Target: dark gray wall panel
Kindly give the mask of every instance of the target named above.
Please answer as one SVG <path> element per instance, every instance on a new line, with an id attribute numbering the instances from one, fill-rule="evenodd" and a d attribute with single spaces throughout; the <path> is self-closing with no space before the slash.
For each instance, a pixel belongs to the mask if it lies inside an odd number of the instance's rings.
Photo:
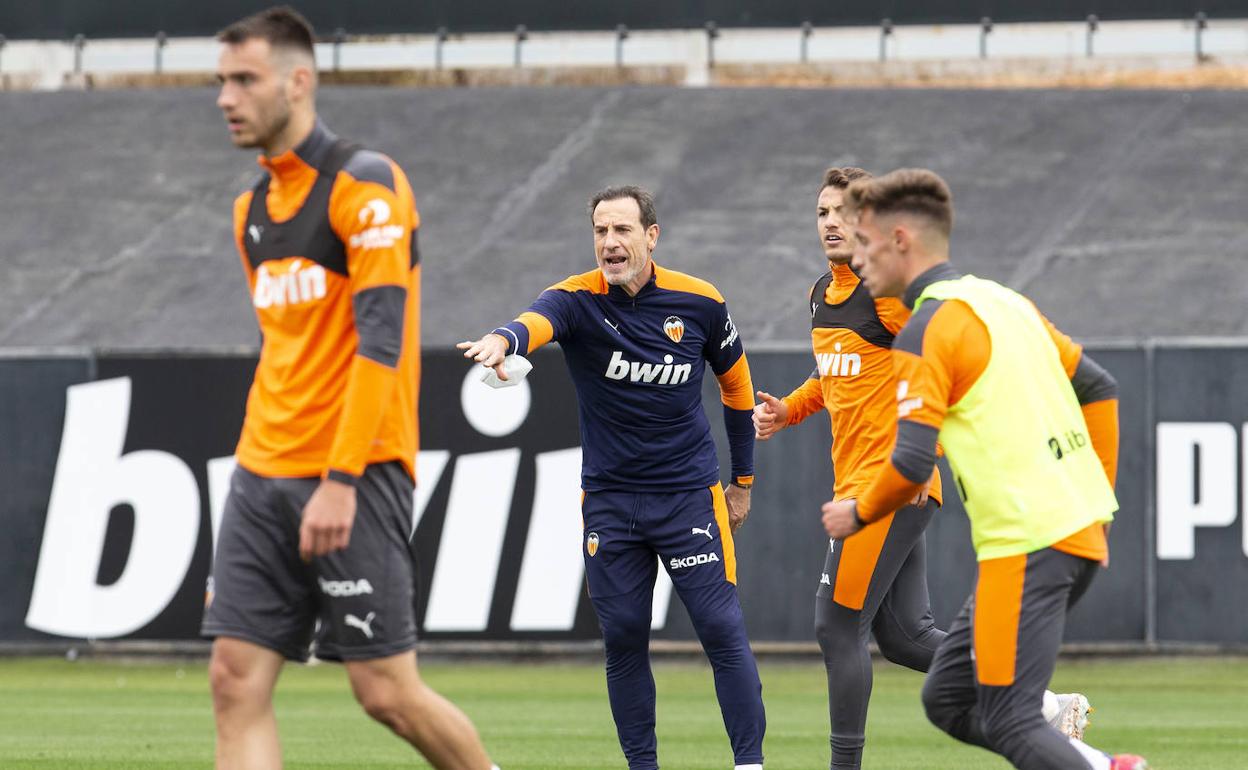
<path id="1" fill-rule="evenodd" d="M 1248 643 L 1248 563 L 1244 533 L 1244 427 L 1248 420 L 1248 350 L 1241 348 L 1215 348 L 1195 350 L 1165 347 L 1157 350 L 1153 375 L 1157 396 L 1157 418 L 1159 422 L 1221 422 L 1237 436 L 1233 457 L 1202 457 L 1203 473 L 1211 474 L 1215 462 L 1231 466 L 1232 472 L 1214 482 L 1231 493 L 1234 521 L 1226 526 L 1196 528 L 1193 559 L 1161 559 L 1157 560 L 1158 611 L 1158 638 L 1162 640 Z M 1158 474 L 1172 472 L 1168 467 L 1158 466 Z"/>
<path id="2" fill-rule="evenodd" d="M 26 629 L 23 622 L 29 603 L 61 436 L 61 426 L 64 416 L 66 386 L 90 380 L 91 362 L 85 357 L 45 358 L 34 357 L 0 357 L 0 500 L 4 501 L 0 509 L 0 640 L 25 639 L 40 636 Z"/>

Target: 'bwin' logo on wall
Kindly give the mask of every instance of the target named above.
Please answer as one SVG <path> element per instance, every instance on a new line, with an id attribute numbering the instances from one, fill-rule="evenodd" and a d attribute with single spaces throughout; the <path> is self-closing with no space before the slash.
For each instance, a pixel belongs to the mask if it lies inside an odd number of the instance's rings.
<path id="1" fill-rule="evenodd" d="M 68 386 L 63 432 L 26 621 L 27 627 L 60 637 L 113 639 L 135 633 L 169 609 L 187 578 L 197 551 L 215 547 L 235 462 L 231 455 L 207 460 L 207 507 L 202 509 L 200 481 L 184 459 L 170 452 L 143 448 L 126 451 L 126 435 L 133 407 L 129 376 Z M 580 505 L 581 447 L 532 453 L 534 487 L 527 518 L 520 572 L 513 585 L 499 578 L 505 548 L 515 548 L 506 539 L 524 453 L 520 446 L 457 455 L 442 448 L 418 452 L 412 528 L 414 534 L 444 476 L 450 480 L 422 630 L 473 634 L 573 630 L 584 586 Z M 463 378 L 459 401 L 469 428 L 494 439 L 512 435 L 529 417 L 531 394 L 527 381 L 507 390 L 492 390 L 480 382 L 480 369 L 473 365 Z M 133 511 L 133 531 L 119 579 L 106 586 L 96 581 L 113 509 L 123 504 Z M 664 628 L 673 584 L 660 569 L 654 595 L 652 628 Z M 374 590 L 367 581 L 322 582 L 321 589 L 332 596 L 361 595 Z M 495 598 L 512 603 L 506 629 L 490 628 L 489 619 Z M 201 543 L 200 532 L 205 530 L 212 541 Z"/>

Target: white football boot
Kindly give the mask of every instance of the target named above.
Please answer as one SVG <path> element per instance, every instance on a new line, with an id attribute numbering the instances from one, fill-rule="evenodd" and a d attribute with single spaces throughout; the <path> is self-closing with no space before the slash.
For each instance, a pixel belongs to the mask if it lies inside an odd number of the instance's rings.
<path id="1" fill-rule="evenodd" d="M 1046 691 L 1043 706 L 1043 716 L 1052 726 L 1067 737 L 1082 741 L 1086 728 L 1090 725 L 1089 716 L 1094 710 L 1084 695 L 1078 693 L 1054 694 Z"/>

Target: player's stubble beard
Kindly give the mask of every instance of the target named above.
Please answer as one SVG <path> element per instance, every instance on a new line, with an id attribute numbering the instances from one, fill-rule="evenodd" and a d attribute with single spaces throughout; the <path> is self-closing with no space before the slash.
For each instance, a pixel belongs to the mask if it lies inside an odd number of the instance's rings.
<path id="1" fill-rule="evenodd" d="M 838 266 L 848 266 L 852 268 L 851 264 L 854 254 L 854 232 L 844 226 L 840 226 L 835 231 L 821 230 L 820 235 L 820 241 L 829 271 L 833 270 Z M 840 243 L 835 250 L 828 252 L 826 238 L 830 232 L 835 232 L 841 239 Z"/>
<path id="2" fill-rule="evenodd" d="M 284 92 L 279 91 L 274 99 L 263 107 L 258 108 L 256 117 L 253 122 L 255 133 L 251 140 L 238 143 L 239 147 L 245 149 L 261 149 L 268 156 L 269 150 L 289 127 L 292 117 L 291 105 Z"/>
<path id="3" fill-rule="evenodd" d="M 274 104 L 275 115 L 271 116 L 269 125 L 263 140 L 259 142 L 259 146 L 267 148 L 271 147 L 287 130 L 291 121 L 292 110 L 290 104 L 285 95 L 281 94 Z"/>

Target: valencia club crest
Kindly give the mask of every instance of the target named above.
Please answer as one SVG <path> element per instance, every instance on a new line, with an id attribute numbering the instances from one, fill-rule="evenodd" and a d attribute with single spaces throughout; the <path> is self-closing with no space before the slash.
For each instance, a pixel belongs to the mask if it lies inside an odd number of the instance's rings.
<path id="1" fill-rule="evenodd" d="M 674 315 L 666 318 L 663 325 L 663 329 L 666 335 L 675 343 L 680 343 L 684 333 L 685 328 L 682 319 Z"/>

